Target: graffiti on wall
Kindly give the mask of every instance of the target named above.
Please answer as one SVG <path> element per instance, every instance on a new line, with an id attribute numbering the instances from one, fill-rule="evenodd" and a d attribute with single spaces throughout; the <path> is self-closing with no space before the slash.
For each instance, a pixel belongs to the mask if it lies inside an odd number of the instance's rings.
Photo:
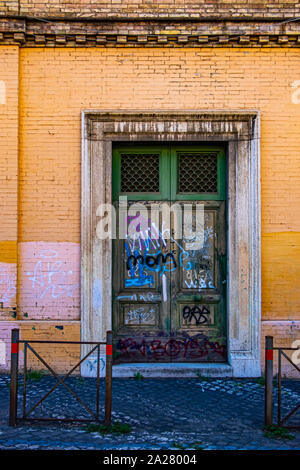
<path id="1" fill-rule="evenodd" d="M 140 339 L 128 337 L 119 339 L 116 346 L 117 352 L 122 355 L 125 359 L 134 358 L 138 358 L 138 357 L 150 360 L 169 359 L 202 359 L 211 354 L 217 355 L 223 358 L 226 356 L 226 347 L 218 342 L 211 341 L 205 336 L 201 334 L 193 336 L 186 335 L 182 338 L 175 338 L 169 337 L 163 332 L 161 332 L 161 336 L 154 339 L 145 337 L 141 337 Z"/>
<path id="2" fill-rule="evenodd" d="M 88 376 L 89 375 L 96 375 L 97 373 L 97 369 L 98 363 L 97 358 L 92 357 L 90 358 L 85 360 L 84 363 L 85 370 L 89 372 Z M 104 376 L 105 372 L 105 368 L 106 364 L 105 357 L 100 357 L 99 370 L 100 376 Z"/>
<path id="3" fill-rule="evenodd" d="M 79 283 L 74 283 L 72 280 L 73 271 L 66 268 L 66 263 L 59 259 L 59 255 L 58 251 L 49 248 L 40 250 L 37 255 L 38 259 L 36 262 L 32 271 L 27 271 L 26 274 L 31 283 L 31 287 L 33 291 L 37 292 L 38 298 L 43 299 L 48 294 L 54 299 L 64 296 L 73 297 L 79 288 Z"/>
<path id="4" fill-rule="evenodd" d="M 0 302 L 3 302 L 4 304 L 9 303 L 11 299 L 15 297 L 16 293 L 16 278 L 15 265 L 10 264 L 6 263 L 0 263 Z"/>

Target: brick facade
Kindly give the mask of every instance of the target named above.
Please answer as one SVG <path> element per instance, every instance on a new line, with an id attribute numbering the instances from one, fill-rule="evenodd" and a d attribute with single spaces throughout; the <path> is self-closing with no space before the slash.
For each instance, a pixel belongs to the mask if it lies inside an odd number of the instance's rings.
<path id="1" fill-rule="evenodd" d="M 0 1 L 0 11 L 4 14 L 15 14 L 24 15 L 66 17 L 125 17 L 129 18 L 138 16 L 155 18 L 158 16 L 166 17 L 175 16 L 180 18 L 191 17 L 235 17 L 239 16 L 252 17 L 254 16 L 278 18 L 287 17 L 298 17 L 300 10 L 299 5 L 292 0 L 280 1 L 274 0 L 270 2 L 253 0 L 225 1 L 212 0 L 208 2 L 203 0 L 163 0 L 165 1 L 151 0 L 147 1 L 143 0 L 79 0 L 71 1 L 55 0 L 50 1 L 42 0 L 38 1 L 28 0 L 14 0 L 10 1 Z"/>
<path id="2" fill-rule="evenodd" d="M 117 47 L 96 43 L 89 47 L 78 40 L 76 46 L 45 47 L 43 42 L 33 49 L 21 43 L 0 45 L 0 121 L 1 209 L 2 219 L 0 227 L 0 345 L 8 344 L 10 327 L 20 325 L 22 335 L 49 338 L 79 339 L 80 323 L 80 158 L 81 136 L 80 112 L 85 109 L 186 110 L 260 110 L 262 122 L 261 148 L 262 156 L 261 176 L 262 186 L 262 335 L 276 332 L 279 344 L 290 347 L 299 337 L 300 313 L 299 279 L 300 275 L 300 59 L 298 49 L 282 44 L 272 48 L 265 43 L 252 48 L 248 45 L 231 47 L 209 47 L 198 42 L 191 47 L 157 45 L 146 48 L 143 43 Z M 264 2 L 212 3 L 182 1 L 148 2 L 112 2 L 0 2 L 0 13 L 40 16 L 134 16 L 138 3 L 139 15 L 219 16 L 234 15 L 286 18 L 300 15 L 295 2 Z M 69 366 L 68 356 L 52 350 L 61 370 Z M 9 367 L 8 354 L 2 355 L 1 369 Z M 9 21 L 4 28 L 9 38 Z M 62 331 L 55 326 L 65 326 Z"/>

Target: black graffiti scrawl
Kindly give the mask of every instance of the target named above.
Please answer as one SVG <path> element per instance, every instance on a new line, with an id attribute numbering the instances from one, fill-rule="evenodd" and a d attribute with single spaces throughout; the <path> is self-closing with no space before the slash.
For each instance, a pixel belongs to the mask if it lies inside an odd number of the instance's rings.
<path id="1" fill-rule="evenodd" d="M 182 315 L 183 319 L 187 321 L 187 323 L 198 325 L 205 324 L 209 322 L 210 309 L 206 306 L 199 306 L 197 305 L 193 306 L 187 305 L 183 307 L 182 311 Z"/>

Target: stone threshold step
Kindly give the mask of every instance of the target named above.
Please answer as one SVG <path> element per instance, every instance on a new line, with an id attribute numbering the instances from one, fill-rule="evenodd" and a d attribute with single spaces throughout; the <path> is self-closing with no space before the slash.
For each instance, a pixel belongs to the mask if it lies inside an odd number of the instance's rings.
<path id="1" fill-rule="evenodd" d="M 198 374 L 209 377 L 233 377 L 233 370 L 232 366 L 228 364 L 214 363 L 205 364 L 203 363 L 199 364 L 191 363 L 161 363 L 157 364 L 151 363 L 133 363 L 129 364 L 121 364 L 113 366 L 113 377 L 132 377 L 139 372 L 143 377 L 156 378 L 165 378 L 172 377 L 177 378 L 196 378 Z"/>

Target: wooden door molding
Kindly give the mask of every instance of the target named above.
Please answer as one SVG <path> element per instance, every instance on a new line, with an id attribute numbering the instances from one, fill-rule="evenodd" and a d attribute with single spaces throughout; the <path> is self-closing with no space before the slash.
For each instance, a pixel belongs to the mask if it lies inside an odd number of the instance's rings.
<path id="1" fill-rule="evenodd" d="M 227 142 L 228 174 L 228 270 L 227 279 L 228 353 L 234 376 L 260 376 L 261 275 L 260 183 L 260 114 L 256 111 L 149 111 L 106 111 L 82 111 L 82 178 L 81 215 L 81 335 L 82 341 L 98 341 L 104 339 L 106 330 L 111 328 L 112 306 L 112 295 L 111 240 L 99 240 L 96 235 L 96 229 L 99 218 L 96 214 L 98 205 L 106 203 L 110 204 L 112 200 L 112 142 L 185 142 L 190 143 Z M 91 361 L 81 367 L 83 375 L 94 375 L 96 362 Z M 86 347 L 82 347 L 82 354 L 86 353 Z"/>

